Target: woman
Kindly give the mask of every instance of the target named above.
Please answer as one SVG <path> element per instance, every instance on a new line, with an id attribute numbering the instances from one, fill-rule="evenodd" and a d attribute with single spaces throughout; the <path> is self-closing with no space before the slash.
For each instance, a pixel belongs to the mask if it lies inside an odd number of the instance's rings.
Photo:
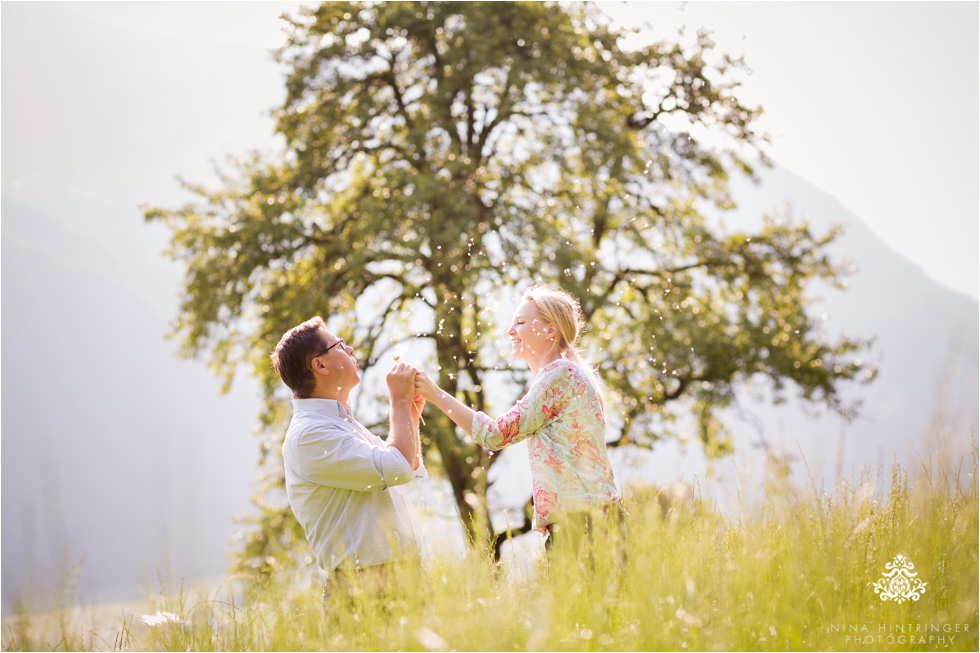
<path id="1" fill-rule="evenodd" d="M 582 313 L 578 301 L 564 291 L 543 287 L 531 287 L 525 293 L 508 332 L 512 343 L 512 354 L 528 363 L 534 378 L 527 394 L 502 416 L 495 419 L 469 408 L 441 389 L 423 372 L 416 374 L 416 392 L 442 410 L 481 446 L 494 451 L 526 439 L 532 475 L 534 512 L 533 529 L 551 536 L 558 523 L 599 508 L 620 506 L 621 496 L 616 486 L 604 441 L 605 424 L 604 403 L 598 379 L 593 369 L 582 360 L 574 345 L 582 325 Z"/>

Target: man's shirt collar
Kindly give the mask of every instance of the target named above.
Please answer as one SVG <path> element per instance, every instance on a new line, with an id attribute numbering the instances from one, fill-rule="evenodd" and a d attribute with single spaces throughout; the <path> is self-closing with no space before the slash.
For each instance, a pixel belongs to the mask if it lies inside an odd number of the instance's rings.
<path id="1" fill-rule="evenodd" d="M 313 411 L 326 413 L 330 415 L 345 418 L 353 418 L 352 414 L 347 411 L 342 403 L 336 400 L 321 398 L 293 398 L 292 402 L 294 413 L 302 411 Z"/>

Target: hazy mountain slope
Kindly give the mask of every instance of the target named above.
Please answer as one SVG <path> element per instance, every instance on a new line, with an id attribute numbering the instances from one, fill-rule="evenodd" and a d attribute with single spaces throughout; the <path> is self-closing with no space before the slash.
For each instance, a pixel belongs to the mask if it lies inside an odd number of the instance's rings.
<path id="1" fill-rule="evenodd" d="M 920 448 L 938 411 L 961 444 L 969 443 L 971 422 L 976 425 L 978 388 L 978 302 L 932 282 L 918 267 L 885 245 L 861 221 L 832 197 L 785 170 L 777 168 L 766 173 L 761 187 L 738 184 L 734 187 L 741 203 L 741 217 L 778 205 L 782 198 L 789 198 L 795 216 L 807 217 L 815 229 L 824 229 L 834 222 L 845 225 L 845 233 L 831 251 L 854 262 L 858 270 L 850 277 L 847 292 L 827 289 L 818 310 L 828 314 L 827 327 L 831 333 L 847 332 L 877 338 L 870 358 L 879 363 L 879 376 L 872 385 L 853 389 L 864 401 L 863 419 L 847 427 L 846 460 L 856 463 L 870 457 L 887 460 L 910 449 Z M 811 438 L 822 437 L 818 430 L 829 425 L 806 420 L 809 429 L 800 427 Z M 923 216 L 922 230 L 928 230 L 928 216 Z"/>
<path id="2" fill-rule="evenodd" d="M 844 332 L 876 340 L 865 360 L 879 364 L 879 376 L 871 385 L 846 387 L 846 396 L 862 400 L 861 416 L 850 424 L 831 414 L 815 414 L 812 406 L 805 411 L 795 399 L 782 406 L 772 406 L 758 387 L 742 393 L 739 407 L 726 412 L 726 420 L 736 434 L 735 458 L 712 465 L 717 483 L 707 494 L 729 504 L 738 499 L 725 485 L 740 477 L 750 491 L 763 489 L 768 470 L 759 442 L 765 441 L 775 452 L 789 454 L 797 483 L 813 481 L 832 487 L 839 472 L 848 478 L 868 464 L 888 466 L 893 462 L 917 465 L 918 456 L 943 453 L 950 462 L 970 455 L 971 435 L 978 419 L 978 302 L 932 282 L 917 266 L 887 246 L 833 197 L 780 167 L 765 171 L 758 186 L 742 178 L 733 180 L 733 193 L 740 208 L 724 217 L 725 229 L 757 229 L 763 214 L 786 214 L 787 207 L 794 218 L 807 218 L 815 232 L 822 232 L 835 223 L 847 228 L 831 250 L 839 260 L 850 259 L 856 265 L 845 292 L 814 284 L 813 293 L 821 298 L 814 308 L 815 315 L 826 314 L 825 328 L 830 337 Z M 662 445 L 633 473 L 666 482 L 678 479 L 705 478 L 706 462 L 696 446 L 683 447 L 672 441 Z M 928 216 L 923 216 L 922 229 L 928 229 Z"/>
<path id="3" fill-rule="evenodd" d="M 177 360 L 175 344 L 163 339 L 170 317 L 154 306 L 163 291 L 171 304 L 176 291 L 160 258 L 138 259 L 137 242 L 94 237 L 97 222 L 111 216 L 140 226 L 137 211 L 93 206 L 75 203 L 75 211 L 54 218 L 4 200 L 2 252 L 2 433 L 3 602 L 7 603 L 36 583 L 59 582 L 65 562 L 83 560 L 80 586 L 84 596 L 116 590 L 131 594 L 136 585 L 154 583 L 158 573 L 195 577 L 224 573 L 227 543 L 235 528 L 231 516 L 248 508 L 249 490 L 255 478 L 256 439 L 251 434 L 257 408 L 246 386 L 221 399 L 217 382 L 202 365 Z"/>

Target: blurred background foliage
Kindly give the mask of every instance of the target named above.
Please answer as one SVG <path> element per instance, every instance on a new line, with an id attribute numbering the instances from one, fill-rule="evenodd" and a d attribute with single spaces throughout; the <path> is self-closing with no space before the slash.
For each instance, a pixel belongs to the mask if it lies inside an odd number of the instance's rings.
<path id="1" fill-rule="evenodd" d="M 264 392 L 261 489 L 254 498 L 261 510 L 238 558 L 243 569 L 267 572 L 306 543 L 282 495 L 281 438 L 289 417 L 289 396 L 267 360 L 282 332 L 317 314 L 355 348 L 364 375 L 405 342 L 427 343 L 443 387 L 480 411 L 489 409 L 487 387 L 527 380 L 493 345 L 499 309 L 510 310 L 508 291 L 536 282 L 555 283 L 581 299 L 587 323 L 584 345 L 607 385 L 610 406 L 609 445 L 649 447 L 691 419 L 708 455 L 723 455 L 731 449 L 730 435 L 718 417 L 744 381 L 768 384 L 778 401 L 792 391 L 818 406 L 852 418 L 858 406 L 844 399 L 843 384 L 875 377 L 857 358 L 870 342 L 850 337 L 830 342 L 808 310 L 813 279 L 841 288 L 846 267 L 825 254 L 838 232 L 816 233 L 790 216 L 764 217 L 755 233 L 727 229 L 710 217 L 733 207 L 727 175 L 767 164 L 764 136 L 753 129 L 762 109 L 743 105 L 735 94 L 744 63 L 716 51 L 708 34 L 626 49 L 622 32 L 592 6 L 537 3 L 329 3 L 287 18 L 289 39 L 276 56 L 288 69 L 285 101 L 274 113 L 285 148 L 237 158 L 221 170 L 220 188 L 186 185 L 199 199 L 178 208 L 145 207 L 145 219 L 165 223 L 173 235 L 167 255 L 186 266 L 181 307 L 173 330 L 188 356 L 205 356 L 229 384 L 243 366 L 260 379 Z M 492 533 L 487 502 L 488 473 L 495 460 L 432 410 L 423 432 L 428 464 L 449 480 L 464 528 L 475 542 L 500 542 L 504 535 Z M 384 418 L 373 425 L 384 434 Z"/>

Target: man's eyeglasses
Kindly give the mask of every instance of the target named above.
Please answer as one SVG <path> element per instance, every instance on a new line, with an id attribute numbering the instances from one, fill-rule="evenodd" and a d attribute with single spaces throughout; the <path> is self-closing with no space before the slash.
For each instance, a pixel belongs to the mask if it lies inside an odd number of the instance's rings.
<path id="1" fill-rule="evenodd" d="M 340 339 L 315 356 L 314 358 L 321 356 L 329 352 L 333 348 L 339 345 L 346 347 L 343 339 Z"/>

